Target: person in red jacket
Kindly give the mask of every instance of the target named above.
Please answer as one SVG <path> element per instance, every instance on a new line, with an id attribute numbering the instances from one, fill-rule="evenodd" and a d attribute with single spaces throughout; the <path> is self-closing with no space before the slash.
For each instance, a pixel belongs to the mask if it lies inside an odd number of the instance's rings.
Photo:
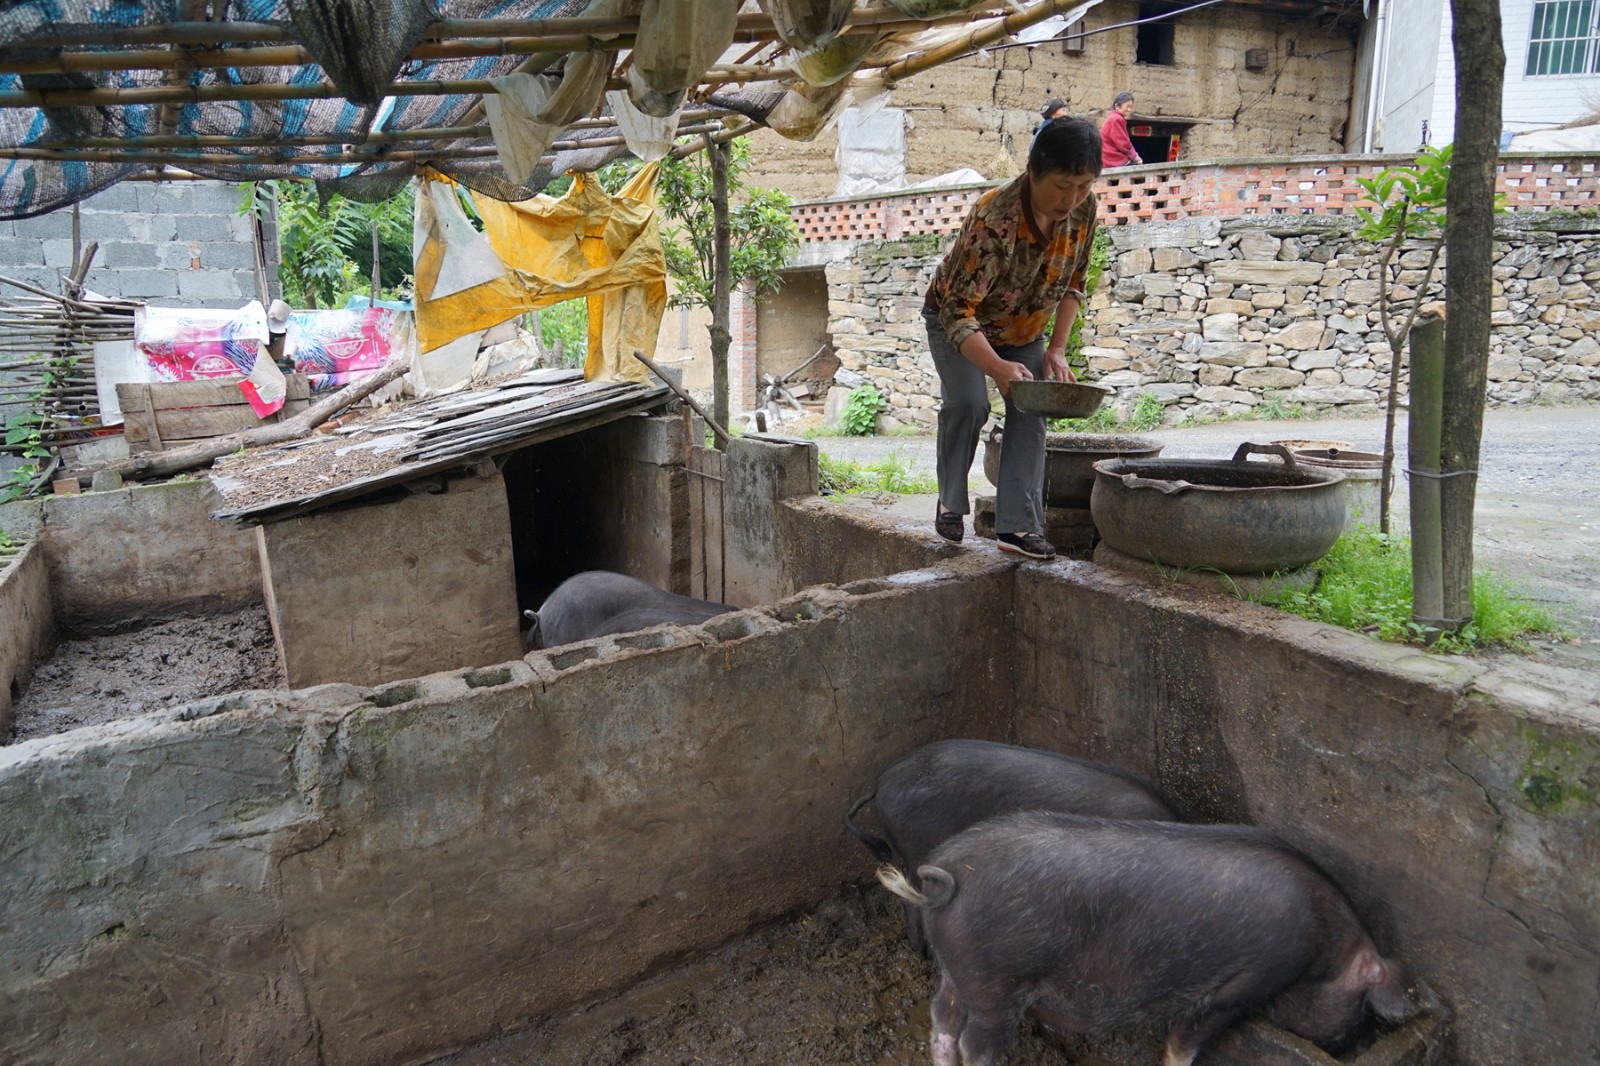
<path id="1" fill-rule="evenodd" d="M 1129 135 L 1127 119 L 1133 110 L 1134 94 L 1130 91 L 1122 91 L 1115 96 L 1112 110 L 1108 115 L 1101 129 L 1103 168 L 1107 169 L 1143 163 L 1142 159 L 1134 148 Z"/>

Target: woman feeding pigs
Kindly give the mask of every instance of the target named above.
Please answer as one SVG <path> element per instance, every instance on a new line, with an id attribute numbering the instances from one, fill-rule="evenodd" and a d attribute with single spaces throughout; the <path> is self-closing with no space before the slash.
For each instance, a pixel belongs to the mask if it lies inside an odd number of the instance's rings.
<path id="1" fill-rule="evenodd" d="M 1048 122 L 1033 139 L 1024 175 L 982 196 L 968 214 L 954 244 L 939 265 L 928 290 L 923 313 L 933 360 L 942 386 L 937 438 L 938 507 L 935 527 L 940 536 L 959 543 L 969 509 L 968 474 L 989 409 L 985 378 L 992 378 L 1005 400 L 1005 432 L 996 502 L 996 539 L 1002 550 L 1040 559 L 1053 558 L 1056 549 L 1043 537 L 1044 418 L 1016 411 L 1009 396 L 1012 382 L 1036 378 L 1075 380 L 1065 360 L 1066 343 L 1081 305 L 1096 224 L 1097 201 L 1091 189 L 1101 170 L 1101 140 L 1092 123 L 1070 116 Z M 1043 333 L 1054 312 L 1054 325 L 1047 343 Z"/>

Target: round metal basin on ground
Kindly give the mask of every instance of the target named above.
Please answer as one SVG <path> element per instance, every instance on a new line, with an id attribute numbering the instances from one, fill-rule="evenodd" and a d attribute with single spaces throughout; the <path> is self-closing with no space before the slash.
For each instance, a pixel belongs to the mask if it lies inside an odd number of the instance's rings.
<path id="1" fill-rule="evenodd" d="M 1286 448 L 1245 443 L 1231 460 L 1105 459 L 1093 465 L 1096 473 L 1091 500 L 1093 519 L 1102 539 L 1120 552 L 1170 567 L 1206 567 L 1237 574 L 1271 573 L 1305 565 L 1326 554 L 1345 527 L 1346 489 L 1341 472 L 1300 466 Z M 1247 462 L 1250 453 L 1276 454 L 1283 462 Z"/>
<path id="2" fill-rule="evenodd" d="M 1291 451 L 1301 466 L 1312 470 L 1323 469 L 1338 471 L 1343 474 L 1347 488 L 1347 515 L 1345 529 L 1350 532 L 1362 524 L 1376 528 L 1379 522 L 1382 496 L 1382 454 L 1358 451 L 1345 448 L 1295 448 Z"/>
<path id="3" fill-rule="evenodd" d="M 1044 487 L 1044 503 L 1050 507 L 1089 508 L 1095 475 L 1094 463 L 1111 458 L 1153 458 L 1161 453 L 1162 443 L 1152 438 L 1126 434 L 1047 433 Z M 1003 443 L 1003 427 L 997 426 L 990 431 L 985 440 L 983 467 L 985 475 L 991 483 L 998 485 L 1001 450 Z"/>

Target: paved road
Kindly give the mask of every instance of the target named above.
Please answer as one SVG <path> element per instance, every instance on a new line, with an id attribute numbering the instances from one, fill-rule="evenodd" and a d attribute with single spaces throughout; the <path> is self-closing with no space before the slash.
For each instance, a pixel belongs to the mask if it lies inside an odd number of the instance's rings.
<path id="1" fill-rule="evenodd" d="M 1551 607 L 1586 645 L 1600 643 L 1600 406 L 1494 409 L 1486 412 L 1475 526 L 1475 563 L 1520 585 L 1530 597 Z M 1148 434 L 1164 442 L 1163 456 L 1186 458 L 1228 458 L 1242 440 L 1265 442 L 1277 439 L 1336 439 L 1350 442 L 1357 450 L 1381 451 L 1384 424 L 1380 416 L 1362 419 L 1228 422 L 1190 428 L 1164 428 Z M 896 452 L 918 470 L 933 473 L 933 437 L 842 438 L 823 437 L 817 443 L 829 455 L 865 460 Z M 909 497 L 894 506 L 894 511 L 910 517 L 933 511 L 931 498 Z M 1397 529 L 1405 530 L 1406 493 L 1403 479 L 1393 495 Z M 981 448 L 972 473 L 973 483 L 991 491 L 982 473 Z M 1403 414 L 1396 428 L 1397 450 L 1404 457 L 1405 422 Z"/>

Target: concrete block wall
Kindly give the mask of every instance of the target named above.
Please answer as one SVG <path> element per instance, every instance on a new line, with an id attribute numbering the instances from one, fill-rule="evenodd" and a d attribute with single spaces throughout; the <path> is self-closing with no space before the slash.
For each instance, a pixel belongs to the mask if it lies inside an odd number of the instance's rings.
<path id="1" fill-rule="evenodd" d="M 1315 858 L 1346 891 L 1379 947 L 1427 981 L 1455 1010 L 1456 1046 L 1442 1061 L 1477 1064 L 1592 1062 L 1600 1036 L 1600 883 L 1592 874 L 1600 823 L 1600 730 L 1595 719 L 1597 681 L 1572 670 L 1435 655 L 1245 604 L 1156 585 L 1086 563 L 1034 569 L 1016 591 L 1016 742 L 1117 762 L 1156 779 L 1190 821 L 1250 821 L 1271 828 Z"/>
<path id="2" fill-rule="evenodd" d="M 26 686 L 34 666 L 50 649 L 54 641 L 54 619 L 45 554 L 40 544 L 28 543 L 13 559 L 0 559 L 0 738 L 9 735 L 13 724 L 14 697 Z"/>
<path id="3" fill-rule="evenodd" d="M 1021 566 L 991 554 L 937 560 L 911 536 L 879 562 L 918 568 L 806 591 L 697 626 L 613 637 L 376 688 L 335 685 L 287 693 L 249 693 L 0 749 L 0 852 L 10 856 L 0 899 L 0 1025 L 17 1064 L 267 1060 L 294 1065 L 414 1061 L 601 994 L 871 874 L 838 817 L 886 762 L 933 738 L 980 736 L 1112 759 L 1153 776 L 1196 818 L 1252 818 L 1307 848 L 1345 886 L 1381 948 L 1413 968 L 1457 1008 L 1455 1062 L 1586 1062 L 1599 1034 L 1600 942 L 1593 849 L 1600 836 L 1600 736 L 1592 722 L 1595 681 L 1423 654 L 1191 590 L 1152 585 L 1084 563 Z M 772 569 L 793 579 L 845 580 L 863 557 L 831 558 L 803 517 L 813 503 L 783 504 Z"/>
<path id="4" fill-rule="evenodd" d="M 259 297 L 251 219 L 238 213 L 242 197 L 240 185 L 210 181 L 126 182 L 109 188 L 75 206 L 69 207 L 29 219 L 0 221 L 0 273 L 54 292 L 61 292 L 61 279 L 70 271 L 79 247 L 93 241 L 100 245 L 85 285 L 101 295 L 149 302 L 158 306 L 232 308 Z M 278 245 L 275 227 L 269 223 L 265 230 L 266 276 L 271 298 L 282 294 L 277 281 Z"/>

